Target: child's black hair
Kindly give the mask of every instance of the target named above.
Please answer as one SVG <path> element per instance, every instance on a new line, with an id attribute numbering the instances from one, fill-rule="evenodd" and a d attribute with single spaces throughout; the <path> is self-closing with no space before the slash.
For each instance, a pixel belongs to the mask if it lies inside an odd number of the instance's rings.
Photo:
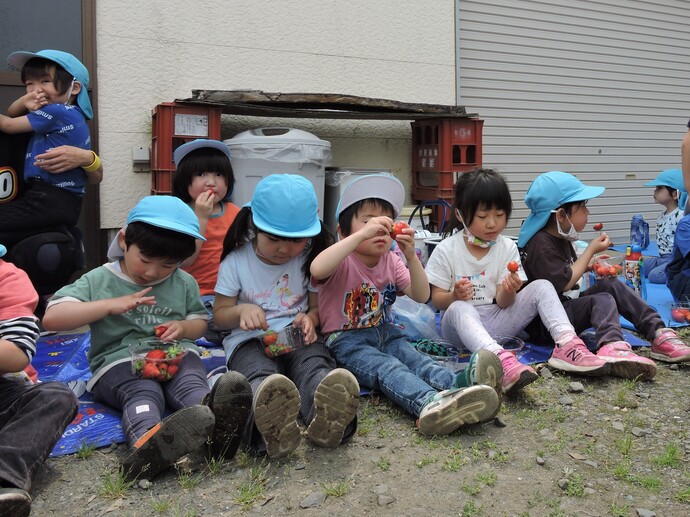
<path id="1" fill-rule="evenodd" d="M 253 239 L 257 234 L 261 232 L 253 223 L 251 208 L 248 207 L 241 208 L 227 232 L 223 242 L 223 248 L 221 256 L 221 261 L 230 253 Z M 313 237 L 308 238 L 308 242 L 306 247 L 307 257 L 302 269 L 305 280 L 310 278 L 310 266 L 315 257 L 328 247 L 334 243 L 334 236 L 320 220 L 320 233 Z M 273 235 L 268 232 L 262 232 L 272 236 L 278 239 L 289 240 L 300 240 Z"/>
<path id="2" fill-rule="evenodd" d="M 61 66 L 55 62 L 41 57 L 35 57 L 28 60 L 21 69 L 21 79 L 23 84 L 30 80 L 37 80 L 41 79 L 46 75 L 51 76 L 57 92 L 62 95 L 70 88 L 74 76 L 68 72 Z"/>
<path id="3" fill-rule="evenodd" d="M 188 189 L 192 182 L 194 176 L 207 172 L 212 172 L 220 174 L 225 178 L 227 185 L 227 194 L 225 200 L 229 199 L 233 191 L 235 180 L 233 171 L 229 158 L 219 149 L 205 147 L 193 150 L 185 156 L 177 166 L 172 179 L 172 194 L 188 204 L 194 201 L 189 194 Z"/>
<path id="4" fill-rule="evenodd" d="M 471 224 L 477 211 L 481 209 L 493 209 L 502 210 L 506 215 L 506 221 L 510 218 L 512 211 L 512 200 L 508 186 L 503 176 L 493 169 L 480 168 L 469 172 L 460 174 L 455 184 L 453 208 L 451 213 L 450 222 L 443 234 L 448 235 Z M 455 208 L 460 214 L 465 224 L 458 219 L 455 213 Z"/>
<path id="5" fill-rule="evenodd" d="M 389 202 L 379 198 L 372 198 L 374 197 L 361 200 L 354 203 L 345 209 L 339 214 L 338 221 L 341 234 L 345 237 L 349 236 L 352 231 L 352 220 L 358 215 L 365 205 L 370 205 L 374 208 L 384 212 L 389 212 L 392 218 L 394 211 L 394 206 Z"/>
<path id="6" fill-rule="evenodd" d="M 571 214 L 575 211 L 576 207 L 580 207 L 579 206 L 584 204 L 586 205 L 587 200 L 580 200 L 582 201 L 577 201 L 566 203 L 557 208 L 562 209 L 563 209 L 566 215 L 566 216 L 570 217 Z M 556 214 L 551 214 L 554 218 Z"/>
<path id="7" fill-rule="evenodd" d="M 165 229 L 139 221 L 128 224 L 125 230 L 125 246 L 136 245 L 144 256 L 157 259 L 168 259 L 177 262 L 182 262 L 194 254 L 196 250 L 196 239 L 192 236 L 181 233 L 176 231 Z"/>

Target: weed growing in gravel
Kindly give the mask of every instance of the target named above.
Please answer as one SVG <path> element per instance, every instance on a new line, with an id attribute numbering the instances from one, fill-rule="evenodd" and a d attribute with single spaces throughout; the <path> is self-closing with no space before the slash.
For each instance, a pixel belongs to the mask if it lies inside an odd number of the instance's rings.
<path id="1" fill-rule="evenodd" d="M 628 517 L 630 514 L 630 506 L 626 504 L 622 505 L 618 505 L 617 502 L 613 502 L 610 507 L 609 512 L 613 517 Z"/>
<path id="2" fill-rule="evenodd" d="M 665 450 L 659 455 L 653 458 L 652 457 L 652 462 L 659 466 L 676 468 L 680 466 L 681 461 L 679 449 L 676 443 L 671 443 L 667 444 Z"/>
<path id="3" fill-rule="evenodd" d="M 237 453 L 235 457 L 235 461 L 238 467 L 242 469 L 248 468 L 250 466 L 254 463 L 254 457 L 244 450 Z"/>
<path id="4" fill-rule="evenodd" d="M 453 453 L 445 459 L 442 469 L 449 472 L 455 472 L 461 469 L 465 465 L 470 461 L 465 458 L 459 453 Z"/>
<path id="5" fill-rule="evenodd" d="M 119 498 L 123 496 L 127 490 L 131 488 L 134 482 L 129 482 L 125 480 L 124 474 L 121 469 L 114 473 L 107 471 L 103 477 L 103 483 L 99 492 L 103 496 L 110 498 Z"/>
<path id="6" fill-rule="evenodd" d="M 330 483 L 321 483 L 321 485 L 324 489 L 325 495 L 333 497 L 341 497 L 347 494 L 352 484 L 352 478 L 348 478 L 336 482 Z"/>
<path id="7" fill-rule="evenodd" d="M 675 494 L 674 499 L 677 501 L 685 503 L 690 503 L 690 486 L 689 486 Z"/>
<path id="8" fill-rule="evenodd" d="M 246 510 L 252 507 L 255 502 L 263 496 L 265 486 L 268 480 L 266 475 L 268 467 L 261 465 L 250 468 L 248 478 L 242 482 L 239 487 L 239 495 L 235 498 L 235 502 L 239 504 Z"/>
<path id="9" fill-rule="evenodd" d="M 478 484 L 464 484 L 461 486 L 461 490 L 467 494 L 471 496 L 475 496 L 479 494 L 481 491 L 481 486 Z"/>
<path id="10" fill-rule="evenodd" d="M 476 474 L 475 479 L 479 482 L 484 484 L 487 486 L 492 486 L 496 483 L 497 479 L 497 475 L 493 472 L 487 472 L 481 473 Z"/>
<path id="11" fill-rule="evenodd" d="M 650 475 L 648 476 L 641 476 L 633 478 L 633 481 L 637 484 L 649 491 L 656 493 L 660 492 L 662 486 L 662 482 L 659 478 L 655 476 Z"/>
<path id="12" fill-rule="evenodd" d="M 225 464 L 225 460 L 222 458 L 216 459 L 218 458 L 212 458 L 207 461 L 207 467 L 210 474 L 213 475 L 219 474 L 222 470 Z"/>
<path id="13" fill-rule="evenodd" d="M 584 497 L 584 481 L 581 475 L 577 474 L 573 474 L 568 480 L 567 486 L 565 490 L 565 494 L 572 497 Z"/>
<path id="14" fill-rule="evenodd" d="M 461 516 L 464 517 L 470 517 L 475 516 L 480 514 L 481 510 L 474 501 L 469 500 L 463 506 Z"/>
<path id="15" fill-rule="evenodd" d="M 624 437 L 617 439 L 615 443 L 616 448 L 622 455 L 627 457 L 630 453 L 633 443 L 632 436 L 624 436 Z"/>
<path id="16" fill-rule="evenodd" d="M 414 463 L 416 467 L 421 468 L 427 465 L 435 463 L 439 460 L 436 456 L 425 456 L 425 457 Z"/>
<path id="17" fill-rule="evenodd" d="M 388 471 L 390 467 L 391 463 L 389 459 L 382 456 L 376 464 L 382 471 Z"/>
<path id="18" fill-rule="evenodd" d="M 368 436 L 373 429 L 375 421 L 374 412 L 371 406 L 370 402 L 366 401 L 368 402 L 362 408 L 358 417 L 358 423 L 357 436 Z"/>
<path id="19" fill-rule="evenodd" d="M 164 514 L 168 512 L 172 507 L 172 503 L 170 500 L 158 499 L 154 498 L 152 494 L 150 504 L 152 511 L 157 514 Z"/>
<path id="20" fill-rule="evenodd" d="M 192 489 L 196 487 L 200 484 L 204 477 L 203 471 L 197 475 L 193 475 L 189 473 L 183 472 L 178 471 L 178 475 L 177 479 L 179 486 L 183 489 L 187 490 Z"/>
<path id="21" fill-rule="evenodd" d="M 82 459 L 87 459 L 92 456 L 96 449 L 96 444 L 88 444 L 85 442 L 81 442 L 76 453 L 77 458 Z"/>
<path id="22" fill-rule="evenodd" d="M 630 480 L 630 465 L 628 461 L 624 461 L 614 467 L 611 472 L 614 478 L 621 480 Z"/>

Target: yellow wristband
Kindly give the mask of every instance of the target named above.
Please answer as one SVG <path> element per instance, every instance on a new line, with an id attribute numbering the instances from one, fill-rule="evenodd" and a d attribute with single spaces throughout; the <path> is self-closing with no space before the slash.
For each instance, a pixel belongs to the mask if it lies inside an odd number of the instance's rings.
<path id="1" fill-rule="evenodd" d="M 82 167 L 85 172 L 89 173 L 97 171 L 100 168 L 101 164 L 101 160 L 100 158 L 95 152 L 91 151 L 92 155 L 93 153 L 94 158 L 93 162 L 89 165 L 85 167 Z"/>

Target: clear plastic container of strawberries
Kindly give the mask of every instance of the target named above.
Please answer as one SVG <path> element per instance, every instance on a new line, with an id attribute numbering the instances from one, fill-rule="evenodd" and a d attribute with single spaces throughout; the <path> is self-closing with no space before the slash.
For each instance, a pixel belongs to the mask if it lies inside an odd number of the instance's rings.
<path id="1" fill-rule="evenodd" d="M 130 345 L 129 348 L 132 360 L 132 373 L 143 378 L 155 380 L 161 382 L 167 381 L 175 377 L 178 371 L 180 363 L 189 350 L 176 341 L 164 341 L 158 338 L 152 337 L 153 338 L 142 339 L 135 343 Z"/>
<path id="2" fill-rule="evenodd" d="M 596 279 L 599 280 L 607 278 L 615 278 L 620 276 L 623 272 L 623 267 L 621 263 L 610 262 L 609 259 L 597 258 L 590 269 L 594 274 Z"/>
<path id="3" fill-rule="evenodd" d="M 301 327 L 297 326 L 289 325 L 279 331 L 269 330 L 263 334 L 259 338 L 263 344 L 264 348 L 264 352 L 267 357 L 276 357 L 293 351 L 297 348 L 304 346 L 304 335 Z"/>

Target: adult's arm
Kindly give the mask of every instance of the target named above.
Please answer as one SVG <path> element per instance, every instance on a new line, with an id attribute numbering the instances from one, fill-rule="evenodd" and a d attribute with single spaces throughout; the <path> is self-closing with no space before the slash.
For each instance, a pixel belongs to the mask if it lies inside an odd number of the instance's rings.
<path id="1" fill-rule="evenodd" d="M 73 146 L 64 145 L 52 149 L 36 156 L 34 165 L 38 166 L 47 172 L 56 174 L 79 167 L 86 168 L 96 162 L 97 155 L 92 151 Z M 91 172 L 85 169 L 88 184 L 97 184 L 101 182 L 103 178 L 103 168 L 100 164 L 97 169 Z"/>

